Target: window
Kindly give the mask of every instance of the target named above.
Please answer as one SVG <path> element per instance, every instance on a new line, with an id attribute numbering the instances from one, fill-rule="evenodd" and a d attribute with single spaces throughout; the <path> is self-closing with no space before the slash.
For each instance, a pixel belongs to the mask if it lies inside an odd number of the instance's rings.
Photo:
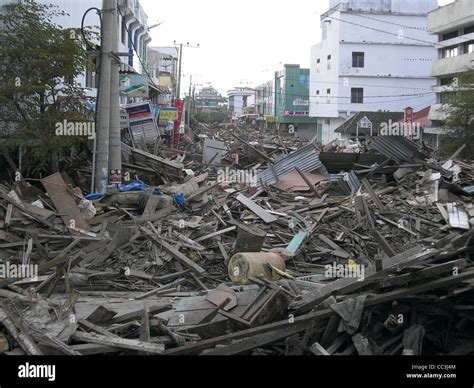
<path id="1" fill-rule="evenodd" d="M 126 19 L 122 18 L 121 23 L 121 40 L 122 44 L 125 44 L 126 40 L 126 25 L 125 20 Z"/>
<path id="2" fill-rule="evenodd" d="M 327 95 L 330 95 L 331 93 L 331 89 L 327 89 Z"/>
<path id="3" fill-rule="evenodd" d="M 465 54 L 469 53 L 473 53 L 474 51 L 474 41 L 470 41 L 464 44 L 464 52 Z"/>
<path id="4" fill-rule="evenodd" d="M 474 33 L 474 25 L 469 27 L 468 27 L 464 29 L 464 35 L 472 33 Z"/>
<path id="5" fill-rule="evenodd" d="M 452 85 L 454 81 L 454 77 L 444 77 L 446 78 L 441 78 L 440 82 L 440 86 L 448 86 Z"/>
<path id="6" fill-rule="evenodd" d="M 439 102 L 442 104 L 451 104 L 454 100 L 455 93 L 447 92 L 443 92 L 445 93 L 440 93 L 439 98 Z"/>
<path id="7" fill-rule="evenodd" d="M 441 40 L 443 41 L 455 38 L 456 37 L 458 37 L 458 31 L 453 31 L 453 32 L 442 35 L 442 39 Z"/>
<path id="8" fill-rule="evenodd" d="M 331 69 L 331 61 L 332 57 L 333 56 L 329 55 L 327 57 L 327 69 Z"/>
<path id="9" fill-rule="evenodd" d="M 351 91 L 351 103 L 357 104 L 361 104 L 365 101 L 363 101 L 364 92 L 363 88 L 352 88 Z"/>
<path id="10" fill-rule="evenodd" d="M 321 61 L 319 57 L 317 60 L 316 70 L 319 74 L 320 70 L 320 63 Z"/>
<path id="11" fill-rule="evenodd" d="M 458 48 L 457 46 L 453 46 L 451 47 L 445 48 L 443 51 L 443 58 L 450 58 L 454 57 L 458 55 Z"/>
<path id="12" fill-rule="evenodd" d="M 365 53 L 363 52 L 353 52 L 352 55 L 352 67 L 355 68 L 363 68 L 365 65 Z"/>

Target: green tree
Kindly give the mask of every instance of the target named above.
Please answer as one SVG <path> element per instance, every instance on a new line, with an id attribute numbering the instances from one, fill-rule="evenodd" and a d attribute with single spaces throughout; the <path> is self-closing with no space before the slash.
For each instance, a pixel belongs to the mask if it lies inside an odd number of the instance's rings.
<path id="1" fill-rule="evenodd" d="M 452 101 L 447 111 L 448 117 L 444 125 L 453 131 L 442 138 L 442 143 L 443 149 L 446 154 L 451 154 L 462 145 L 466 145 L 460 157 L 469 158 L 473 158 L 474 154 L 474 70 L 470 70 L 459 75 L 457 89 L 453 94 Z"/>
<path id="2" fill-rule="evenodd" d="M 43 172 L 47 169 L 51 156 L 70 153 L 72 148 L 85 143 L 87 137 L 65 136 L 55 136 L 56 124 L 67 120 L 71 122 L 92 121 L 92 112 L 86 108 L 88 99 L 83 89 L 72 81 L 87 68 L 92 66 L 80 30 L 76 29 L 64 29 L 52 22 L 54 17 L 67 14 L 52 5 L 39 4 L 33 0 L 22 0 L 6 4 L 0 8 L 0 138 L 13 138 L 22 141 L 35 141 L 38 146 L 28 148 L 24 161 L 26 172 L 33 175 Z M 86 38 L 91 39 L 92 31 L 86 31 Z"/>

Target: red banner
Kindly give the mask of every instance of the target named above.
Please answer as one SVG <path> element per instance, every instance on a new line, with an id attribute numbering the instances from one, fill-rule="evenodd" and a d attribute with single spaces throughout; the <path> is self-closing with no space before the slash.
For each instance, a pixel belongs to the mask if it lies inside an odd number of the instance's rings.
<path id="1" fill-rule="evenodd" d="M 414 113 L 414 109 L 408 106 L 405 110 L 405 136 L 407 136 L 409 140 L 413 140 L 413 129 Z"/>
<path id="2" fill-rule="evenodd" d="M 174 125 L 174 130 L 173 143 L 176 148 L 178 148 L 180 137 L 180 129 L 182 122 L 184 110 L 185 101 L 183 100 L 175 100 L 174 105 L 174 107 L 178 108 L 178 120 L 175 120 Z"/>

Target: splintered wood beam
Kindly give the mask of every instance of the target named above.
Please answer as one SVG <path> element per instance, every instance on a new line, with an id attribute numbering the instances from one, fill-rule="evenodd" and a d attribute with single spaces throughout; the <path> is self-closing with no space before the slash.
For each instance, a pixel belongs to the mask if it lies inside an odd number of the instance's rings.
<path id="1" fill-rule="evenodd" d="M 88 343 L 95 343 L 95 344 L 127 349 L 141 351 L 148 353 L 161 354 L 165 348 L 164 344 L 147 342 L 138 340 L 119 338 L 101 335 L 93 333 L 75 332 L 72 337 L 74 340 L 83 342 Z"/>
<path id="2" fill-rule="evenodd" d="M 270 223 L 274 222 L 278 220 L 278 218 L 272 215 L 260 206 L 242 194 L 239 194 L 236 198 L 239 202 L 250 210 L 266 223 Z"/>
<path id="3" fill-rule="evenodd" d="M 162 247 L 175 258 L 181 262 L 185 266 L 194 272 L 200 275 L 205 273 L 206 271 L 200 266 L 166 242 L 160 239 L 147 229 L 141 226 L 142 231 L 151 238 L 154 243 Z"/>
<path id="4" fill-rule="evenodd" d="M 329 318 L 335 313 L 331 308 L 318 311 L 296 317 L 291 324 L 288 319 L 257 327 L 205 340 L 164 351 L 163 354 L 169 355 L 188 354 L 194 354 L 206 349 L 222 344 L 228 343 L 234 340 L 249 338 L 250 341 L 257 335 L 277 330 L 291 330 L 291 328 L 299 324 L 304 324 L 319 322 Z M 412 296 L 427 291 L 450 286 L 454 284 L 463 282 L 474 277 L 474 270 L 470 271 L 456 276 L 451 276 L 447 278 L 435 280 L 422 285 L 386 293 L 375 296 L 370 296 L 366 301 L 365 308 Z M 303 325 L 303 331 L 305 326 Z"/>

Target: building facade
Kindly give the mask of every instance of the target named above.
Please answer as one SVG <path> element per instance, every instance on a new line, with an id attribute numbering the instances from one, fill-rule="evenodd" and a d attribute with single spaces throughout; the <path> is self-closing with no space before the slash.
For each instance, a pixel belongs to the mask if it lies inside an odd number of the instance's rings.
<path id="1" fill-rule="evenodd" d="M 215 88 L 211 86 L 207 86 L 202 88 L 193 98 L 193 106 L 195 111 L 209 112 L 225 112 L 227 109 L 226 100 Z"/>
<path id="2" fill-rule="evenodd" d="M 287 131 L 291 134 L 295 133 L 301 138 L 312 139 L 318 132 L 318 120 L 309 116 L 310 70 L 301 68 L 300 65 L 292 64 L 285 64 L 283 70 L 275 73 L 274 94 L 274 113 L 276 126 L 280 130 Z"/>
<path id="3" fill-rule="evenodd" d="M 427 13 L 437 8 L 437 0 L 419 0 L 415 1 L 397 0 L 330 0 L 330 10 L 321 16 L 322 41 L 311 48 L 310 116 L 320 119 L 322 133 L 321 140 L 325 144 L 340 136 L 334 131 L 356 113 L 362 111 L 382 111 L 401 112 L 408 106 L 412 106 L 416 109 L 431 105 L 434 101 L 434 95 L 431 88 L 435 81 L 431 76 L 431 66 L 437 55 L 434 45 L 436 39 L 427 32 Z"/>
<path id="4" fill-rule="evenodd" d="M 138 0 L 118 0 L 119 10 L 121 11 L 117 14 L 118 36 L 118 52 L 129 52 L 128 56 L 121 56 L 121 72 L 126 73 L 142 73 L 144 69 L 143 70 L 142 61 L 145 65 L 147 58 L 147 52 L 146 48 L 151 40 L 148 29 L 147 20 L 148 18 Z M 40 3 L 56 6 L 67 14 L 53 18 L 53 22 L 65 29 L 73 28 L 80 29 L 83 15 L 89 8 L 94 7 L 102 10 L 102 0 L 36 0 Z M 95 72 L 91 71 L 86 71 L 74 81 L 80 86 L 85 88 L 90 96 L 96 96 L 97 78 Z M 84 27 L 92 29 L 96 32 L 100 32 L 100 21 L 99 17 L 95 11 L 90 11 L 84 21 Z M 0 0 L 0 6 L 11 2 L 16 0 Z M 94 43 L 100 45 L 98 38 Z"/>
<path id="5" fill-rule="evenodd" d="M 434 62 L 431 75 L 436 77 L 436 83 L 432 90 L 436 93 L 436 103 L 432 106 L 429 117 L 433 122 L 433 126 L 432 130 L 436 133 L 442 131 L 440 122 L 446 119 L 446 106 L 449 102 L 453 91 L 457 89 L 457 77 L 465 71 L 474 69 L 474 2 L 471 0 L 459 0 L 433 11 L 428 14 L 428 28 L 429 32 L 437 37 L 438 42 L 436 46 L 438 53 L 437 60 Z"/>
<path id="6" fill-rule="evenodd" d="M 228 91 L 229 113 L 232 120 L 238 120 L 239 117 L 244 116 L 248 112 L 247 108 L 249 108 L 251 101 L 251 97 L 255 95 L 255 90 L 251 88 L 245 87 L 237 87 Z"/>
<path id="7" fill-rule="evenodd" d="M 274 99 L 274 80 L 270 80 L 256 87 L 255 90 L 256 103 L 255 107 L 258 118 L 261 128 L 270 128 L 274 121 Z"/>
<path id="8" fill-rule="evenodd" d="M 169 100 L 175 99 L 177 91 L 178 67 L 179 56 L 177 47 L 153 47 L 149 46 L 147 49 L 147 65 L 149 74 L 155 84 L 167 88 L 170 92 Z"/>

